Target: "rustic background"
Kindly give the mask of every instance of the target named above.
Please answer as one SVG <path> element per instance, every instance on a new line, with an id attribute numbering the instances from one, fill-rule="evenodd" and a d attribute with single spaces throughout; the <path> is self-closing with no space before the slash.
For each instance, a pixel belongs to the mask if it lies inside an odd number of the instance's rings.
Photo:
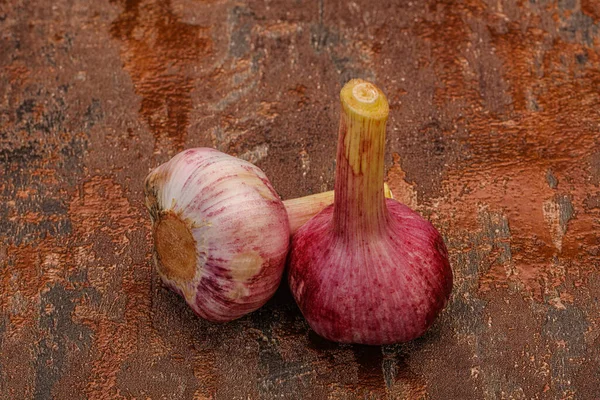
<path id="1" fill-rule="evenodd" d="M 119 398 L 196 399 L 418 399 L 599 398 L 600 381 L 600 4 L 597 0 L 471 0 L 333 1 L 55 0 L 0 0 L 0 397 L 4 399 L 115 399 Z M 200 320 L 161 284 L 152 267 L 149 218 L 143 206 L 142 181 L 149 170 L 186 147 L 211 146 L 251 161 L 263 168 L 284 199 L 333 188 L 339 88 L 352 76 L 374 80 L 388 95 L 391 107 L 388 135 L 387 178 L 396 196 L 431 220 L 446 237 L 456 284 L 450 304 L 429 334 L 411 343 L 380 348 L 332 344 L 313 335 L 284 286 L 266 307 L 236 322 L 217 326 Z"/>

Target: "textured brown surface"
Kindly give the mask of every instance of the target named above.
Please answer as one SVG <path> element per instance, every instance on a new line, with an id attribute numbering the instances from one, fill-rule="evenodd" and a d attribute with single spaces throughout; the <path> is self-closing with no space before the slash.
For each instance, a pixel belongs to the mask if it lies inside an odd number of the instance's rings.
<path id="1" fill-rule="evenodd" d="M 23 398 L 314 399 L 394 398 L 405 399 L 598 398 L 600 383 L 600 10 L 597 0 L 294 1 L 240 2 L 214 0 L 42 1 L 0 0 L 0 391 L 3 398 Z M 225 326 L 199 321 L 177 296 L 164 289 L 152 268 L 150 221 L 143 207 L 143 179 L 150 169 L 186 147 L 211 146 L 259 164 L 284 199 L 332 188 L 338 113 L 337 97 L 342 84 L 351 77 L 371 79 L 387 92 L 391 108 L 388 136 L 387 177 L 396 196 L 428 217 L 442 232 L 448 244 L 456 283 L 450 304 L 427 336 L 408 344 L 380 348 L 331 344 L 312 334 L 284 286 L 264 309 Z"/>

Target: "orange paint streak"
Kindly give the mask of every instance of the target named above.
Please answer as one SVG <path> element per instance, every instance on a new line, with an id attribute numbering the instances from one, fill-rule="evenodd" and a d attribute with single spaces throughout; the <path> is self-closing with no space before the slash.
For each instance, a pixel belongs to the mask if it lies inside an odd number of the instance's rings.
<path id="1" fill-rule="evenodd" d="M 123 2 L 124 9 L 120 16 L 113 24 L 111 31 L 114 37 L 123 42 L 122 56 L 126 70 L 130 73 L 135 85 L 136 93 L 143 97 L 140 112 L 145 119 L 156 139 L 155 148 L 171 146 L 178 151 L 182 150 L 189 125 L 189 115 L 193 106 L 191 95 L 196 83 L 192 70 L 202 58 L 208 57 L 212 50 L 212 43 L 209 33 L 209 29 L 181 22 L 172 10 L 170 1 L 153 1 L 128 0 Z"/>

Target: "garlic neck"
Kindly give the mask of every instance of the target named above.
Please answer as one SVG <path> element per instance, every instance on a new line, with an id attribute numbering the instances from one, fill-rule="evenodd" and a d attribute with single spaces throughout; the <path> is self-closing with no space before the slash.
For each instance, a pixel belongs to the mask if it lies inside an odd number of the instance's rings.
<path id="1" fill-rule="evenodd" d="M 346 237 L 381 232 L 387 224 L 388 214 L 385 202 L 384 185 L 385 131 L 389 108 L 385 95 L 375 86 L 362 80 L 352 80 L 345 85 L 341 93 L 341 110 L 336 169 L 334 211 L 334 225 L 337 234 Z"/>

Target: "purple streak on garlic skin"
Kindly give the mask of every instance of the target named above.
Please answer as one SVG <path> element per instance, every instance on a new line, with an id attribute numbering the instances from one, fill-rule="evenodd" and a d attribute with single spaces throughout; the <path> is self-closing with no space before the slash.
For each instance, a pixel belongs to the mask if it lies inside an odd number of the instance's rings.
<path id="1" fill-rule="evenodd" d="M 189 306 L 200 316 L 210 321 L 225 322 L 238 318 L 259 308 L 273 295 L 280 282 L 289 245 L 289 224 L 285 208 L 263 172 L 250 163 L 208 148 L 185 150 L 151 172 L 146 181 L 146 201 L 154 225 L 155 257 L 158 272 L 166 285 L 184 297 Z M 177 248 L 187 241 L 188 247 Z"/>

